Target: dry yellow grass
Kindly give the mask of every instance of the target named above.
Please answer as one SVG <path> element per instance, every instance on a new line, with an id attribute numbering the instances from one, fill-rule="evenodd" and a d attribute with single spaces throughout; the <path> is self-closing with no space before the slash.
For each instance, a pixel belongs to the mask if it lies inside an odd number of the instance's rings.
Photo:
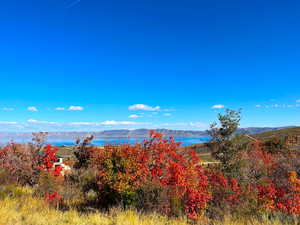
<path id="1" fill-rule="evenodd" d="M 154 214 L 148 215 L 142 215 L 132 210 L 122 211 L 115 211 L 112 215 L 108 215 L 101 213 L 80 214 L 74 210 L 63 212 L 57 210 L 53 208 L 49 208 L 47 204 L 41 199 L 33 198 L 29 196 L 25 196 L 18 198 L 6 198 L 0 201 L 0 225 L 68 225 L 72 224 L 77 225 L 166 225 L 164 224 L 173 225 L 185 225 L 188 223 L 184 220 L 169 220 L 168 218 Z"/>
<path id="2" fill-rule="evenodd" d="M 74 210 L 63 212 L 50 207 L 41 199 L 31 197 L 31 190 L 28 188 L 18 188 L 15 190 L 19 193 L 19 197 L 13 197 L 15 198 L 7 197 L 0 200 L 0 225 L 76 225 L 189 225 L 188 221 L 185 219 L 170 219 L 166 217 L 155 214 L 140 214 L 133 210 L 122 211 L 120 210 L 115 210 L 110 214 L 97 213 L 81 214 Z M 210 223 L 208 224 L 221 225 L 242 225 L 246 224 L 251 225 L 283 225 L 278 221 L 270 221 L 258 222 L 257 220 L 237 221 L 226 219 L 226 221 Z M 201 220 L 198 224 L 204 225 L 209 223 Z"/>

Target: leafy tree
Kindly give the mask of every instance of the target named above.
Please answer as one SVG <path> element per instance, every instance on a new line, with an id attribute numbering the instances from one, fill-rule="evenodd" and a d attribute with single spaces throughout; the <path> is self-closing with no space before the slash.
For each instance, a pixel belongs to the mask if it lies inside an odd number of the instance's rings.
<path id="1" fill-rule="evenodd" d="M 94 138 L 94 136 L 92 135 L 90 136 L 83 139 L 85 140 L 82 141 L 78 138 L 76 141 L 75 149 L 74 154 L 77 160 L 74 166 L 74 168 L 79 169 L 83 168 L 87 168 L 88 166 L 91 155 L 89 146 Z"/>
<path id="2" fill-rule="evenodd" d="M 243 163 L 239 159 L 238 153 L 244 148 L 242 139 L 240 135 L 235 135 L 239 125 L 241 118 L 240 114 L 240 110 L 238 111 L 227 109 L 225 114 L 219 114 L 218 117 L 219 123 L 214 122 L 210 128 L 209 133 L 212 139 L 208 144 L 208 146 L 212 153 L 213 157 L 221 162 L 220 169 L 225 175 L 229 177 L 239 177 L 239 171 Z"/>

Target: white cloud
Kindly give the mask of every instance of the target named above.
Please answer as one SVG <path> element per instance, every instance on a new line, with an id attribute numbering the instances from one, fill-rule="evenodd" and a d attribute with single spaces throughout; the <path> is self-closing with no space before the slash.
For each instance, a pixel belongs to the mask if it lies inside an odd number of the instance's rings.
<path id="1" fill-rule="evenodd" d="M 136 125 L 151 124 L 149 123 L 144 123 L 129 121 L 123 121 L 107 120 L 108 121 L 98 122 L 74 122 L 68 123 L 68 125 L 73 126 L 109 126 L 126 125 Z"/>
<path id="2" fill-rule="evenodd" d="M 55 110 L 58 111 L 64 111 L 66 109 L 63 107 L 56 107 Z"/>
<path id="3" fill-rule="evenodd" d="M 69 125 L 74 126 L 87 126 L 96 125 L 100 125 L 98 123 L 90 122 L 72 122 L 70 123 L 69 124 Z"/>
<path id="4" fill-rule="evenodd" d="M 0 121 L 0 125 L 17 125 L 18 123 L 19 122 L 14 122 L 4 121 Z"/>
<path id="5" fill-rule="evenodd" d="M 300 99 L 299 99 L 295 101 L 298 103 L 300 103 Z"/>
<path id="6" fill-rule="evenodd" d="M 9 107 L 5 107 L 4 106 L 3 111 L 14 111 L 16 109 Z"/>
<path id="7" fill-rule="evenodd" d="M 221 104 L 218 104 L 214 105 L 210 108 L 215 109 L 221 109 L 225 108 L 225 106 Z"/>
<path id="8" fill-rule="evenodd" d="M 129 110 L 137 110 L 152 111 L 159 111 L 161 109 L 160 106 L 155 106 L 155 107 L 143 104 L 135 104 L 128 107 Z"/>
<path id="9" fill-rule="evenodd" d="M 163 109 L 162 111 L 168 112 L 177 111 L 173 108 L 168 108 L 170 109 Z"/>
<path id="10" fill-rule="evenodd" d="M 298 103 L 296 104 L 277 104 L 265 105 L 261 105 L 259 104 L 254 106 L 257 108 L 264 108 L 268 109 L 275 108 L 280 108 L 284 109 L 288 108 L 289 109 L 297 107 L 300 107 L 300 104 Z"/>
<path id="11" fill-rule="evenodd" d="M 205 123 L 199 122 L 177 122 L 173 123 L 165 123 L 161 124 L 160 128 L 161 126 L 170 127 L 182 127 L 182 129 L 196 128 L 207 129 L 208 127 Z"/>
<path id="12" fill-rule="evenodd" d="M 171 113 L 164 113 L 163 115 L 168 117 L 172 115 Z"/>
<path id="13" fill-rule="evenodd" d="M 108 121 L 98 122 L 72 122 L 67 125 L 76 126 L 107 126 L 124 125 L 137 125 L 148 124 L 146 123 L 142 123 L 130 121 L 120 121 L 110 120 L 106 120 Z"/>
<path id="14" fill-rule="evenodd" d="M 33 106 L 29 106 L 28 108 L 27 106 L 27 110 L 33 112 L 37 112 L 38 111 L 37 107 Z"/>
<path id="15" fill-rule="evenodd" d="M 177 126 L 175 127 L 180 126 L 187 126 L 190 124 L 186 122 L 176 122 L 174 123 L 164 123 L 160 125 L 163 126 L 170 126 L 172 127 Z"/>
<path id="16" fill-rule="evenodd" d="M 100 123 L 103 125 L 133 125 L 140 124 L 140 123 L 129 121 L 121 121 L 110 120 L 106 121 Z"/>
<path id="17" fill-rule="evenodd" d="M 140 117 L 142 117 L 136 114 L 131 114 L 133 115 L 129 115 L 129 118 L 135 119 Z"/>
<path id="18" fill-rule="evenodd" d="M 206 128 L 207 126 L 207 125 L 201 122 L 190 122 L 190 124 L 189 122 L 190 126 L 200 128 Z"/>
<path id="19" fill-rule="evenodd" d="M 40 121 L 32 119 L 27 120 L 28 123 L 33 124 L 49 125 L 59 125 L 59 123 L 55 122 L 44 121 Z"/>
<path id="20" fill-rule="evenodd" d="M 81 106 L 71 106 L 67 109 L 70 111 L 81 111 L 85 109 Z"/>

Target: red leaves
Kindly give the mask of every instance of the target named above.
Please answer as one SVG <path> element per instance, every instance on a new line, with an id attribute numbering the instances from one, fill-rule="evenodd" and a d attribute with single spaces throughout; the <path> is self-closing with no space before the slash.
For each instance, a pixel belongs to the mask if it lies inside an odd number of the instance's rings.
<path id="1" fill-rule="evenodd" d="M 62 199 L 62 198 L 59 194 L 58 192 L 53 192 L 51 193 L 46 193 L 44 197 L 44 198 L 48 203 L 53 205 L 59 203 Z"/>
<path id="2" fill-rule="evenodd" d="M 289 186 L 291 187 L 287 189 L 277 188 L 274 184 L 270 182 L 268 185 L 261 185 L 257 186 L 258 195 L 258 199 L 261 205 L 265 208 L 269 210 L 276 211 L 280 211 L 291 214 L 300 215 L 300 193 L 294 190 L 292 186 Z"/>
<path id="3" fill-rule="evenodd" d="M 57 160 L 57 158 L 56 154 L 58 150 L 57 148 L 50 146 L 52 145 L 48 145 L 44 147 L 43 157 L 42 155 L 41 163 L 40 167 L 45 170 L 49 171 L 53 167 L 53 163 Z"/>
<path id="4" fill-rule="evenodd" d="M 61 167 L 63 166 L 58 165 L 60 166 L 56 166 L 53 172 L 53 174 L 55 177 L 60 176 L 63 168 Z"/>
<path id="5" fill-rule="evenodd" d="M 300 181 L 297 177 L 296 172 L 292 171 L 284 180 L 278 180 L 282 182 L 278 182 L 277 177 L 279 175 L 273 172 L 277 169 L 283 170 L 283 167 L 281 167 L 282 161 L 280 161 L 280 157 L 283 157 L 281 159 L 289 160 L 278 153 L 276 154 L 272 154 L 265 150 L 261 143 L 254 143 L 251 148 L 247 153 L 246 159 L 251 162 L 251 166 L 252 171 L 263 172 L 264 176 L 261 176 L 260 180 L 256 180 L 256 183 L 252 183 L 251 186 L 252 192 L 257 192 L 257 200 L 261 208 L 268 210 L 276 211 L 280 211 L 286 213 L 300 215 Z M 262 181 L 263 184 L 260 184 L 259 181 Z"/>
<path id="6" fill-rule="evenodd" d="M 175 142 L 174 137 L 164 139 L 162 134 L 152 131 L 150 134 L 150 140 L 145 140 L 143 145 L 138 144 L 134 145 L 105 146 L 104 150 L 94 149 L 92 153 L 91 167 L 99 169 L 98 183 L 99 190 L 108 186 L 112 189 L 122 193 L 128 191 L 133 191 L 150 183 L 158 185 L 164 189 L 170 198 L 176 198 L 181 200 L 184 204 L 185 211 L 192 217 L 199 214 L 201 210 L 205 208 L 207 202 L 210 198 L 208 191 L 208 182 L 203 169 L 200 165 L 200 160 L 195 153 L 186 151 L 178 148 L 180 143 Z"/>
<path id="7" fill-rule="evenodd" d="M 181 143 L 175 142 L 174 138 L 164 139 L 162 135 L 155 132 L 151 132 L 151 141 L 144 143 L 144 150 L 149 154 L 149 160 L 146 166 L 150 168 L 151 173 L 150 182 L 158 183 L 166 189 L 170 196 L 172 196 L 182 200 L 187 214 L 191 218 L 197 218 L 202 210 L 206 207 L 207 203 L 210 198 L 210 194 L 208 192 L 208 181 L 203 169 L 200 165 L 200 158 L 192 151 L 189 152 L 178 148 Z"/>
<path id="8" fill-rule="evenodd" d="M 57 160 L 56 153 L 58 150 L 50 145 L 46 146 L 41 150 L 30 144 L 26 145 L 11 143 L 5 147 L 0 150 L 0 167 L 4 168 L 10 176 L 11 180 L 13 180 L 21 184 L 33 185 L 37 183 L 38 181 L 39 174 L 43 171 L 49 172 L 52 171 L 53 163 Z M 58 172 L 55 173 L 58 174 Z"/>
<path id="9" fill-rule="evenodd" d="M 203 209 L 205 208 L 207 203 L 211 198 L 212 197 L 208 194 L 204 192 L 198 190 L 194 188 L 188 188 L 186 192 L 184 200 L 186 205 L 185 211 L 189 218 L 193 219 L 197 219 L 200 218 L 199 213 Z"/>
<path id="10" fill-rule="evenodd" d="M 269 184 L 265 185 L 259 185 L 256 187 L 257 193 L 257 197 L 258 201 L 262 207 L 263 208 L 270 210 L 275 210 L 276 204 L 275 200 L 277 195 L 277 190 L 274 184 L 270 182 Z"/>
<path id="11" fill-rule="evenodd" d="M 230 179 L 225 177 L 222 173 L 215 171 L 211 170 L 207 170 L 207 173 L 209 178 L 210 188 L 212 191 L 212 196 L 213 196 L 212 200 L 214 203 L 218 203 L 223 202 L 233 205 L 239 201 L 240 199 L 241 194 L 241 190 L 236 179 Z"/>

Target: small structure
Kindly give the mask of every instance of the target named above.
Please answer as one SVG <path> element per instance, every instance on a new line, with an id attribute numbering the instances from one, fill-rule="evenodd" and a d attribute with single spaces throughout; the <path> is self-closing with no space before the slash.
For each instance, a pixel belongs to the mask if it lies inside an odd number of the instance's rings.
<path id="1" fill-rule="evenodd" d="M 54 167 L 60 166 L 62 167 L 62 171 L 61 173 L 63 176 L 71 171 L 71 167 L 67 165 L 66 166 L 63 162 L 63 158 L 61 157 L 59 157 L 57 162 L 53 163 L 53 167 L 56 168 Z"/>

